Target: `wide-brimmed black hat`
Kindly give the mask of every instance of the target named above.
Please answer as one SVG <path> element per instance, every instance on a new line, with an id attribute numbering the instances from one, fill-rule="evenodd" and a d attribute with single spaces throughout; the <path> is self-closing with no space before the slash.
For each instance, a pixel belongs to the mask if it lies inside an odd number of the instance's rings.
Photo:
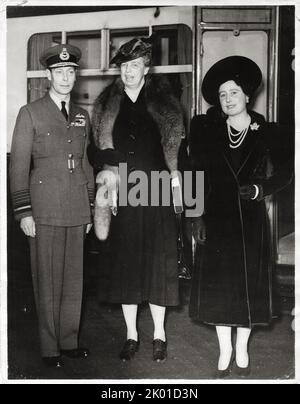
<path id="1" fill-rule="evenodd" d="M 143 56 L 148 55 L 151 59 L 152 50 L 153 36 L 148 38 L 134 38 L 128 42 L 122 45 L 115 56 L 110 62 L 111 64 L 115 64 L 118 66 L 125 62 L 136 59 Z"/>
<path id="2" fill-rule="evenodd" d="M 67 44 L 55 45 L 57 46 L 50 47 L 45 50 L 40 57 L 40 61 L 42 65 L 46 68 L 52 68 L 63 67 L 68 66 L 79 67 L 78 62 L 81 57 L 81 52 L 79 48 L 72 45 Z"/>
<path id="3" fill-rule="evenodd" d="M 232 56 L 221 60 L 214 64 L 208 71 L 203 79 L 202 88 L 202 95 L 207 102 L 212 105 L 217 105 L 219 102 L 219 89 L 222 84 L 228 81 L 232 80 L 242 87 L 243 91 L 249 96 L 251 97 L 261 84 L 262 78 L 262 74 L 260 69 L 257 64 L 250 59 L 242 56 Z"/>

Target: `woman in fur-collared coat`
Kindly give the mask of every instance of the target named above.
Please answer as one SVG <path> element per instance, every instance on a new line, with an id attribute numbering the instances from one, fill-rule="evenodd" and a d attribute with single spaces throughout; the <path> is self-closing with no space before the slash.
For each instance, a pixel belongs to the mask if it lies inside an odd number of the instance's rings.
<path id="1" fill-rule="evenodd" d="M 265 122 L 264 117 L 248 109 L 248 103 L 260 85 L 262 76 L 259 67 L 250 59 L 239 56 L 233 56 L 217 62 L 207 73 L 202 84 L 202 93 L 207 102 L 214 106 L 206 115 L 194 116 L 191 127 L 191 155 L 197 170 L 205 170 L 205 214 L 193 221 L 193 234 L 198 243 L 190 304 L 190 317 L 216 327 L 220 350 L 217 377 L 226 377 L 230 372 L 234 356 L 237 375 L 246 376 L 250 371 L 250 362 L 248 352 L 248 341 L 254 325 L 268 325 L 276 314 L 274 304 L 271 242 L 269 221 L 265 199 L 279 191 L 291 181 L 293 170 L 293 141 L 287 128 L 281 128 L 278 124 Z M 232 328 L 237 328 L 235 354 L 232 345 Z"/>
<path id="2" fill-rule="evenodd" d="M 122 46 L 113 60 L 121 69 L 121 77 L 117 79 L 100 94 L 95 104 L 93 116 L 93 134 L 96 148 L 89 150 L 90 159 L 96 169 L 105 168 L 116 173 L 120 163 L 127 163 L 128 175 L 137 170 L 144 172 L 148 179 L 150 188 L 150 176 L 153 171 L 167 171 L 174 174 L 177 169 L 177 157 L 184 131 L 182 111 L 178 101 L 172 93 L 169 85 L 163 78 L 147 75 L 151 58 L 151 42 L 144 38 L 134 39 Z M 149 188 L 148 206 L 118 206 L 116 215 L 112 216 L 107 243 L 109 247 L 109 283 L 103 299 L 109 302 L 121 304 L 127 328 L 127 340 L 120 354 L 121 360 L 132 360 L 139 346 L 139 340 L 136 322 L 138 303 L 149 302 L 154 325 L 153 358 L 156 362 L 166 359 L 166 340 L 164 324 L 166 306 L 175 306 L 179 304 L 177 270 L 177 231 L 173 206 L 150 206 L 151 196 Z M 128 184 L 127 196 L 136 184 Z M 125 183 L 120 182 L 119 196 Z M 97 177 L 97 182 L 101 182 L 102 171 Z"/>

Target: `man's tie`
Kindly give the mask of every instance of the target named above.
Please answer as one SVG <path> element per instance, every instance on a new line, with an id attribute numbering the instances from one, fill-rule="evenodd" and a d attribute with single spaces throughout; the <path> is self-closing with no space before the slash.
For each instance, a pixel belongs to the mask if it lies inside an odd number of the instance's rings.
<path id="1" fill-rule="evenodd" d="M 61 111 L 67 121 L 68 121 L 68 114 L 65 106 L 66 104 L 66 102 L 65 101 L 61 101 Z"/>

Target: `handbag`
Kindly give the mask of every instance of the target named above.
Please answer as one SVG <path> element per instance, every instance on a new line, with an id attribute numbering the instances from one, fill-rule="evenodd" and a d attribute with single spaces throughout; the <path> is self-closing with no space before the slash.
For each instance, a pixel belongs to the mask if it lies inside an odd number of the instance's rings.
<path id="1" fill-rule="evenodd" d="M 185 260 L 184 246 L 184 242 L 182 224 L 182 215 L 184 211 L 182 198 L 182 194 L 181 185 L 178 177 L 172 178 L 172 187 L 171 185 L 173 199 L 173 203 L 177 224 L 177 248 L 178 258 L 177 262 L 178 276 L 179 279 L 190 280 L 191 278 L 191 273 Z"/>
<path id="2" fill-rule="evenodd" d="M 190 269 L 189 268 L 186 262 L 185 257 L 184 246 L 184 242 L 182 226 L 182 214 L 176 214 L 176 216 L 178 232 L 177 244 L 178 258 L 177 266 L 178 270 L 178 278 L 181 279 L 185 280 L 189 280 L 192 278 Z"/>

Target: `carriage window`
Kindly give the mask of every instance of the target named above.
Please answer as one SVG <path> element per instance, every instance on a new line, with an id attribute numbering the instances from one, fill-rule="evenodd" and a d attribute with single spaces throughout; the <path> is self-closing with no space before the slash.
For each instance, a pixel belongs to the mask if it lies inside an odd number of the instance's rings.
<path id="1" fill-rule="evenodd" d="M 192 32 L 188 26 L 180 24 L 176 26 L 154 27 L 153 28 L 152 32 L 154 36 L 153 55 L 153 65 L 159 66 L 176 65 L 184 65 L 192 63 Z M 147 37 L 149 34 L 149 29 L 142 29 L 138 31 L 118 30 L 111 31 L 111 41 L 110 52 L 111 58 L 115 55 L 120 46 L 121 46 L 128 41 L 137 36 L 143 36 Z"/>
<path id="2" fill-rule="evenodd" d="M 204 33 L 203 38 L 203 68 L 202 73 L 203 77 L 208 69 L 218 60 L 234 54 L 245 56 L 255 61 L 260 67 L 263 73 L 263 82 L 266 83 L 259 93 L 255 100 L 255 104 L 252 108 L 266 117 L 267 117 L 267 79 L 269 70 L 268 63 L 268 36 L 266 32 L 262 31 L 240 31 L 238 36 L 233 35 L 232 31 L 223 31 L 208 31 Z M 205 110 L 209 107 L 208 106 L 203 98 L 202 102 Z M 255 46 L 249 47 L 249 43 L 255 44 Z"/>
<path id="3" fill-rule="evenodd" d="M 68 32 L 63 34 L 60 32 L 34 34 L 30 39 L 28 45 L 28 102 L 32 101 L 43 96 L 48 89 L 49 84 L 44 75 L 43 67 L 39 61 L 39 55 L 50 46 L 62 43 L 62 35 L 67 43 L 79 47 L 82 52 L 78 77 L 73 92 L 74 101 L 91 113 L 95 99 L 104 88 L 119 74 L 119 70 L 114 65 L 110 65 L 110 61 L 122 44 L 137 36 L 149 36 L 149 27 L 143 27 L 138 29 L 126 29 L 118 30 L 100 29 L 95 31 Z M 155 36 L 152 74 L 166 74 L 183 106 L 185 111 L 187 125 L 190 120 L 193 100 L 192 93 L 192 31 L 188 26 L 181 24 L 176 25 L 153 26 L 152 31 Z"/>
<path id="4" fill-rule="evenodd" d="M 41 53 L 49 47 L 54 46 L 60 43 L 60 36 L 61 38 L 59 31 L 54 33 L 47 33 L 35 34 L 29 39 L 28 44 L 28 58 L 27 62 L 29 71 L 42 70 L 43 68 L 39 60 Z"/>
<path id="5" fill-rule="evenodd" d="M 101 31 L 95 31 L 80 33 L 68 33 L 67 38 L 67 43 L 79 47 L 82 53 L 82 57 L 80 63 L 81 69 L 100 69 L 101 41 Z M 39 63 L 39 55 L 47 48 L 61 43 L 62 37 L 62 33 L 58 32 L 53 33 L 48 33 L 34 34 L 30 39 L 28 45 L 28 71 L 43 70 L 43 66 Z"/>

